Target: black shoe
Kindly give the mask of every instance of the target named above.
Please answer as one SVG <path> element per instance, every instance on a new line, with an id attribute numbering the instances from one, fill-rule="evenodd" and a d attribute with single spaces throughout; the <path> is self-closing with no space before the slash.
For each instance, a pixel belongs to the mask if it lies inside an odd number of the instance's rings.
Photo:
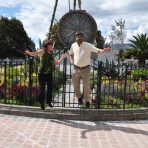
<path id="1" fill-rule="evenodd" d="M 88 102 L 86 102 L 86 108 L 90 108 L 90 103 Z"/>
<path id="2" fill-rule="evenodd" d="M 41 104 L 41 110 L 45 110 L 45 108 L 44 104 Z"/>
<path id="3" fill-rule="evenodd" d="M 79 99 L 78 97 L 78 104 L 81 105 L 83 104 L 83 93 L 82 95 Z"/>
<path id="4" fill-rule="evenodd" d="M 78 99 L 78 104 L 81 105 L 82 105 L 83 101 L 82 103 L 82 97 Z"/>
<path id="5" fill-rule="evenodd" d="M 52 107 L 54 106 L 50 103 L 48 104 L 51 109 Z"/>

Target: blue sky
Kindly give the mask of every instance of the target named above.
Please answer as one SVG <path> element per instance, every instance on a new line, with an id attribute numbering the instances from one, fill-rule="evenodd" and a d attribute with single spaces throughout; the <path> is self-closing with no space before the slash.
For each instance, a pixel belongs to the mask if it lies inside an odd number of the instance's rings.
<path id="1" fill-rule="evenodd" d="M 13 7 L 1 7 L 0 10 L 0 14 L 4 16 L 11 17 L 9 16 L 14 16 L 18 13 L 16 12 L 19 12 L 20 8 L 19 4 L 17 7 L 17 5 Z"/>
<path id="2" fill-rule="evenodd" d="M 97 23 L 98 28 L 102 31 L 103 36 L 107 38 L 109 41 L 109 36 L 112 30 L 111 29 L 111 25 L 115 25 L 115 20 L 121 19 L 125 20 L 127 36 L 126 37 L 126 41 L 127 43 L 129 39 L 131 39 L 133 35 L 144 33 L 148 33 L 148 1 L 146 0 L 112 0 L 81 0 L 82 2 L 82 9 L 86 10 L 89 14 L 93 16 Z M 44 0 L 46 1 L 40 0 L 0 0 L 0 15 L 5 16 L 11 18 L 11 17 L 15 17 L 20 20 L 23 24 L 25 29 L 27 32 L 29 37 L 31 37 L 38 47 L 38 39 L 44 40 L 48 31 L 49 28 L 54 6 L 55 0 Z M 56 19 L 59 20 L 63 15 L 69 11 L 69 7 L 68 0 L 59 0 L 59 1 L 56 14 Z M 73 1 L 74 0 L 70 0 L 71 4 L 71 8 L 72 10 Z"/>

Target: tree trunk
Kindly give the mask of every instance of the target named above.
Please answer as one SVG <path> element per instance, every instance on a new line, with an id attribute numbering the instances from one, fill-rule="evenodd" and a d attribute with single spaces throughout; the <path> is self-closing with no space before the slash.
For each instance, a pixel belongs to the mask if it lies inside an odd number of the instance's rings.
<path id="1" fill-rule="evenodd" d="M 56 0 L 55 3 L 52 17 L 50 26 L 48 38 L 50 37 L 53 24 L 55 17 L 56 10 L 57 8 L 58 0 Z"/>

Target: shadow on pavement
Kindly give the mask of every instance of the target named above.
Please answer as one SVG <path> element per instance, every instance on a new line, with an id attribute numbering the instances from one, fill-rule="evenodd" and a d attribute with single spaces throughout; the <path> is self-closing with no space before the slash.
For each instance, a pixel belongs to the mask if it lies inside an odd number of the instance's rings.
<path id="1" fill-rule="evenodd" d="M 86 133 L 94 131 L 97 131 L 102 130 L 107 131 L 118 130 L 126 133 L 139 134 L 145 135 L 148 136 L 148 131 L 143 130 L 139 129 L 135 129 L 130 127 L 126 127 L 120 126 L 119 125 L 119 122 L 105 122 L 101 121 L 99 122 L 83 121 L 79 121 L 63 120 L 51 120 L 49 121 L 57 123 L 72 127 L 81 129 L 85 129 L 82 131 L 81 132 L 81 138 L 87 139 L 85 138 L 87 138 Z M 110 125 L 112 124 L 118 124 L 118 125 Z M 132 122 L 128 122 L 129 124 L 132 123 Z M 134 121 L 133 122 L 133 124 L 135 124 Z"/>

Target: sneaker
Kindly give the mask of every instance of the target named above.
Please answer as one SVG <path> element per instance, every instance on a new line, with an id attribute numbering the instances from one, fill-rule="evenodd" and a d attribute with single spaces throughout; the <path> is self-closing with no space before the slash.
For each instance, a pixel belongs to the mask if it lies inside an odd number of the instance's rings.
<path id="1" fill-rule="evenodd" d="M 41 104 L 41 110 L 45 110 L 45 108 L 44 104 Z"/>
<path id="2" fill-rule="evenodd" d="M 51 109 L 52 107 L 54 106 L 50 103 L 48 104 Z"/>
<path id="3" fill-rule="evenodd" d="M 86 108 L 90 108 L 90 103 L 88 102 L 86 102 Z"/>

